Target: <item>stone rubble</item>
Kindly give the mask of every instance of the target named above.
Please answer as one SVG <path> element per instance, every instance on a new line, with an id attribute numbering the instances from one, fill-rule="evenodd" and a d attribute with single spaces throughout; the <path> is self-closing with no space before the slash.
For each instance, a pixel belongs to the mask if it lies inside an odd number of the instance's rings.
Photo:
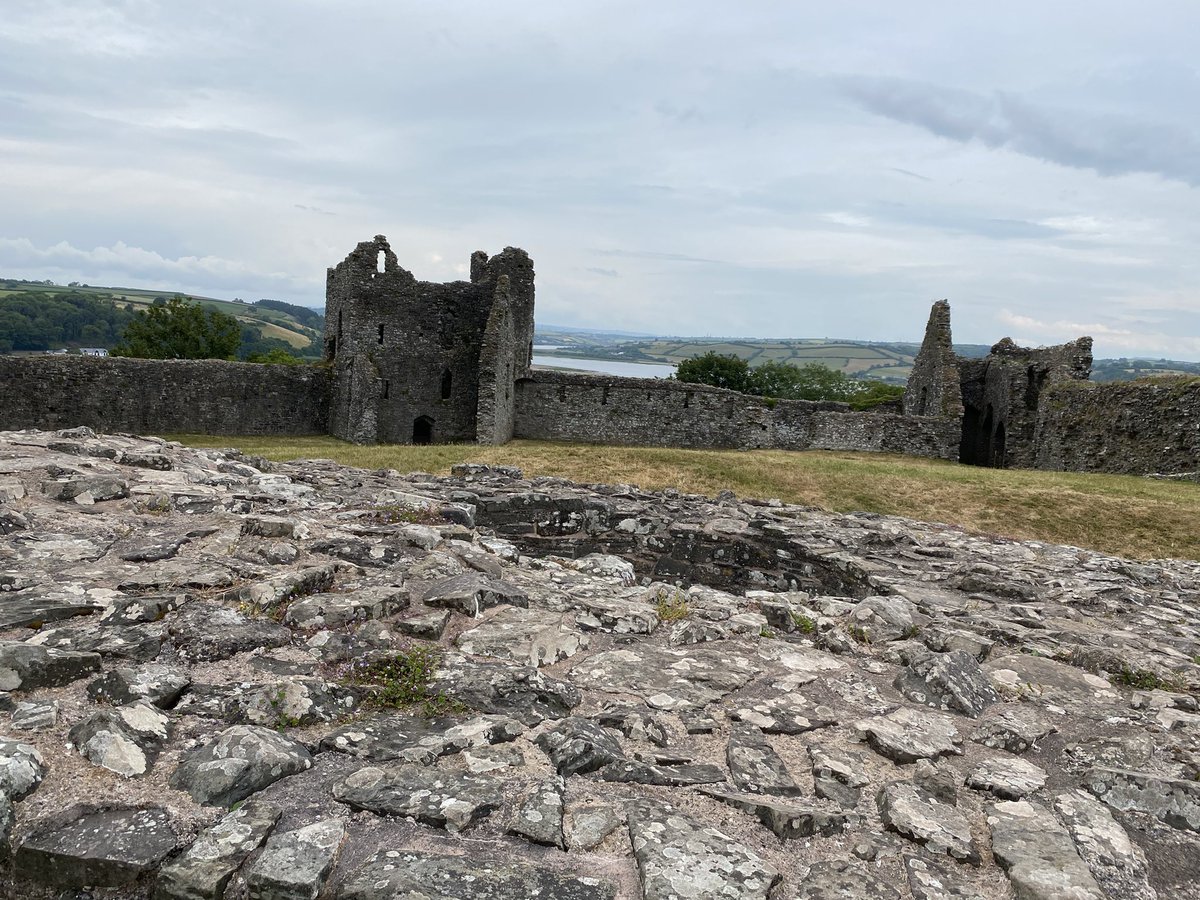
<path id="1" fill-rule="evenodd" d="M 402 898 L 618 900 L 706 897 L 830 900 L 1155 900 L 1200 898 L 1200 562 L 1135 562 L 1073 548 L 971 535 L 955 528 L 870 514 L 831 514 L 780 503 L 641 491 L 629 485 L 582 485 L 471 464 L 450 477 L 349 469 L 323 459 L 276 463 L 153 439 L 72 431 L 0 433 L 0 896 L 22 898 L 391 900 Z M 390 675 L 363 680 L 377 663 Z"/>

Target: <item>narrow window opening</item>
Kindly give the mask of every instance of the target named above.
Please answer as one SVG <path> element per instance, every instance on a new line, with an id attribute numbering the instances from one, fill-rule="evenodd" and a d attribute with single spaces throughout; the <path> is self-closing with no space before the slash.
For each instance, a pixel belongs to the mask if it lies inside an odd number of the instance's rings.
<path id="1" fill-rule="evenodd" d="M 382 383 L 382 399 L 388 399 L 389 395 L 390 387 L 390 381 L 385 379 Z"/>
<path id="2" fill-rule="evenodd" d="M 917 416 L 922 416 L 926 415 L 928 398 L 928 387 L 924 386 L 921 389 L 920 398 L 917 411 Z"/>
<path id="3" fill-rule="evenodd" d="M 381 323 L 378 326 L 378 344 L 383 344 L 384 342 L 385 325 Z"/>
<path id="4" fill-rule="evenodd" d="M 343 313 L 340 309 L 338 313 L 337 326 L 337 337 L 340 338 L 342 334 Z"/>
<path id="5" fill-rule="evenodd" d="M 451 398 L 452 384 L 452 374 L 449 367 L 442 373 L 440 394 L 442 400 L 447 400 Z"/>
<path id="6" fill-rule="evenodd" d="M 609 400 L 609 395 L 610 389 L 607 385 L 603 387 L 602 398 L 602 405 L 607 405 Z"/>
<path id="7" fill-rule="evenodd" d="M 686 391 L 684 396 L 683 407 L 685 408 L 689 408 L 690 404 L 693 394 L 694 393 L 690 391 Z"/>
<path id="8" fill-rule="evenodd" d="M 385 272 L 386 258 L 386 253 L 382 250 L 378 252 L 377 259 L 377 272 L 381 273 Z"/>

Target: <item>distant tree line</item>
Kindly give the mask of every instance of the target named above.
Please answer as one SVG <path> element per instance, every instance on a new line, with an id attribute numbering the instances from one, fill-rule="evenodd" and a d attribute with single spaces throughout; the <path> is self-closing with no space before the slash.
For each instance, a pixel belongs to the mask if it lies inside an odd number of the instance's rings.
<path id="1" fill-rule="evenodd" d="M 125 329 L 136 316 L 130 308 L 118 306 L 113 300 L 79 292 L 45 293 L 29 291 L 0 296 L 0 352 L 45 350 L 69 346 L 112 347 L 119 341 Z"/>
<path id="2" fill-rule="evenodd" d="M 257 327 L 179 296 L 154 298 L 151 306 L 138 312 L 133 305 L 112 298 L 74 291 L 58 292 L 23 291 L 0 297 L 0 353 L 100 346 L 118 355 L 146 358 L 216 358 L 301 365 L 305 361 L 287 341 L 263 335 Z M 324 322 L 321 313 L 278 301 L 259 301 L 270 308 L 294 314 L 303 309 L 309 321 Z M 305 351 L 317 353 L 320 347 L 316 343 Z"/>
<path id="3" fill-rule="evenodd" d="M 857 409 L 868 409 L 899 400 L 903 394 L 903 387 L 872 380 L 851 379 L 842 372 L 818 363 L 810 363 L 799 366 L 772 361 L 753 367 L 735 355 L 722 355 L 711 351 L 703 355 L 681 362 L 674 377 L 683 382 L 705 384 L 769 398 L 845 402 Z"/>

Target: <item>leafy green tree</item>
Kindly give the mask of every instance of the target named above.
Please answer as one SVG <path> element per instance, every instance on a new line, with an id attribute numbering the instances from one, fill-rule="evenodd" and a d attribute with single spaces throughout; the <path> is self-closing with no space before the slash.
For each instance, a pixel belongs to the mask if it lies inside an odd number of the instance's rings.
<path id="1" fill-rule="evenodd" d="M 142 358 L 165 359 L 173 358 L 196 359 L 211 358 L 228 359 L 234 356 L 241 341 L 241 325 L 235 318 L 215 310 L 208 310 L 179 296 L 175 296 L 161 305 L 154 305 L 138 313 L 126 328 L 122 340 L 113 351 L 113 355 Z"/>
<path id="2" fill-rule="evenodd" d="M 705 384 L 747 393 L 752 384 L 748 362 L 733 355 L 721 355 L 709 350 L 705 355 L 682 361 L 678 366 L 675 376 L 681 382 Z"/>

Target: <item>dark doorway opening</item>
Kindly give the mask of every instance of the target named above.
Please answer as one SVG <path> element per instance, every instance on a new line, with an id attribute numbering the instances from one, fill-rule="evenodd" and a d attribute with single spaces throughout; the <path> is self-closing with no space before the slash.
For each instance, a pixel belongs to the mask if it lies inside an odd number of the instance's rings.
<path id="1" fill-rule="evenodd" d="M 433 439 L 433 434 L 434 420 L 428 416 L 421 416 L 414 420 L 412 443 L 419 445 L 427 445 L 432 443 Z"/>

